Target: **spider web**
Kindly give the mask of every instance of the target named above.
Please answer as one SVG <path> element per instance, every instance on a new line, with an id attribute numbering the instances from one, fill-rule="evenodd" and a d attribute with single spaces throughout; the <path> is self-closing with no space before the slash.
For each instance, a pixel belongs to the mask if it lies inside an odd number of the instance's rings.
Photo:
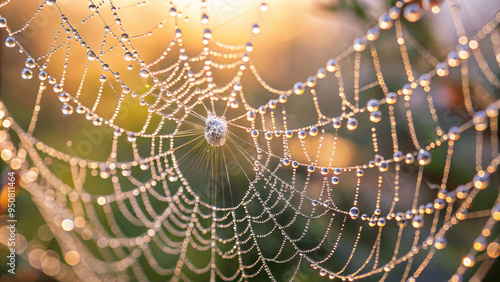
<path id="1" fill-rule="evenodd" d="M 498 86 L 497 70 L 500 52 L 499 12 L 478 31 L 467 35 L 458 2 L 423 1 L 431 11 L 422 9 L 419 4 L 399 1 L 366 33 L 307 79 L 283 91 L 268 84 L 253 61 L 254 41 L 260 34 L 260 20 L 273 5 L 265 1 L 253 7 L 258 13 L 256 24 L 247 28 L 248 41 L 237 45 L 221 42 L 211 28 L 212 18 L 207 1 L 198 3 L 111 1 L 73 3 L 49 0 L 35 7 L 11 0 L 1 3 L 3 35 L 7 34 L 5 54 L 25 61 L 20 75 L 28 81 L 38 80 L 38 90 L 22 93 L 13 87 L 8 91 L 35 99 L 32 116 L 5 106 L 17 98 L 1 99 L 2 157 L 20 175 L 20 186 L 28 192 L 46 223 L 30 238 L 26 251 L 21 254 L 31 265 L 60 280 L 157 279 L 186 280 L 295 280 L 321 277 L 353 281 L 361 278 L 414 280 L 422 275 L 438 254 L 448 251 L 463 258 L 456 261 L 456 271 L 446 270 L 445 276 L 458 281 L 466 276 L 482 280 L 498 255 L 498 234 L 494 228 L 500 212 L 494 175 L 498 166 Z M 446 55 L 434 55 L 405 28 L 422 18 L 438 17 L 444 13 L 451 14 L 459 43 Z M 226 143 L 218 148 L 207 144 L 204 133 L 208 116 L 224 117 L 228 127 Z M 467 224 L 468 219 L 474 219 L 477 238 L 458 243 L 460 250 L 446 246 L 449 233 Z M 459 114 L 439 105 L 445 85 L 452 85 L 465 109 Z M 151 28 L 131 19 L 136 15 L 152 15 L 161 10 L 161 19 Z M 402 68 L 396 78 L 389 78 L 384 67 L 386 53 Z M 143 54 L 154 37 L 162 49 L 155 58 Z M 182 11 L 193 4 L 200 8 L 200 20 L 187 18 Z M 87 139 L 64 142 L 60 137 L 70 131 L 82 132 Z M 353 153 L 346 140 L 360 138 L 363 149 Z M 38 135 L 39 131 L 54 130 L 53 123 L 64 129 L 56 136 Z M 31 13 L 28 20 L 12 15 L 22 8 Z M 191 40 L 202 41 L 200 51 L 186 48 Z M 50 14 L 42 31 L 32 23 Z M 260 85 L 259 95 L 247 90 L 247 85 Z M 194 21 L 199 24 L 197 34 L 185 26 Z M 61 102 L 61 111 L 53 112 L 56 98 Z M 450 117 L 463 116 L 458 124 L 451 124 Z M 356 155 L 351 163 L 345 162 L 345 154 Z M 131 33 L 138 25 L 145 33 Z M 497 62 L 489 61 L 490 52 L 496 55 Z M 48 242 L 58 242 L 57 253 Z"/>

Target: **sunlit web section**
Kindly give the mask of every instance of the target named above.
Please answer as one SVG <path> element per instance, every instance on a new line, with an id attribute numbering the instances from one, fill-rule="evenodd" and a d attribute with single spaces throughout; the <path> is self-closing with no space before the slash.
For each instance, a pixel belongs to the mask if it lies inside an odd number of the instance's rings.
<path id="1" fill-rule="evenodd" d="M 500 160 L 498 152 L 499 63 L 489 59 L 500 57 L 499 11 L 483 23 L 476 33 L 469 33 L 458 1 L 399 1 L 333 59 L 326 60 L 316 72 L 282 90 L 266 80 L 256 59 L 263 20 L 273 12 L 273 1 L 241 5 L 256 17 L 232 43 L 217 28 L 236 23 L 218 19 L 209 1 L 76 1 L 48 0 L 33 4 L 13 0 L 2 3 L 1 25 L 9 71 L 7 82 L 12 88 L 0 102 L 2 157 L 20 176 L 20 186 L 30 194 L 44 221 L 35 235 L 23 234 L 19 238 L 33 238 L 20 254 L 30 265 L 59 280 L 133 280 L 269 280 L 330 279 L 414 280 L 432 275 L 457 281 L 483 279 L 500 251 L 495 223 L 500 220 L 500 207 L 495 176 Z M 432 54 L 428 44 L 414 33 L 415 26 L 445 15 L 451 19 L 458 41 L 444 54 Z M 460 245 L 461 260 L 438 274 L 432 266 L 444 253 L 448 244 Z M 474 238 L 461 237 L 458 243 L 449 235 L 466 225 L 469 218 L 476 221 Z M 31 114 L 18 110 L 18 100 L 34 103 Z M 455 111 L 442 100 L 455 98 Z M 48 18 L 43 30 L 39 30 L 41 17 Z M 74 129 L 74 137 L 57 127 Z M 27 20 L 15 14 L 29 13 Z"/>

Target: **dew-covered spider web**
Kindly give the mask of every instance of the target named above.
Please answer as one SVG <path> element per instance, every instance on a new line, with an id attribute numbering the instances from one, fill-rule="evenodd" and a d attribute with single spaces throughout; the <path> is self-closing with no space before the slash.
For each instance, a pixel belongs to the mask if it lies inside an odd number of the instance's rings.
<path id="1" fill-rule="evenodd" d="M 280 74 L 284 70 L 260 58 L 259 49 L 289 34 L 296 26 L 281 33 L 278 24 L 261 24 L 288 12 L 273 1 L 130 1 L 126 0 L 78 1 L 58 0 L 36 1 L 5 0 L 0 3 L 2 76 L 0 111 L 1 158 L 18 174 L 18 254 L 27 264 L 58 280 L 216 281 L 341 279 L 346 280 L 482 280 L 493 269 L 500 252 L 498 225 L 500 210 L 498 194 L 498 117 L 500 78 L 500 6 L 494 1 L 473 1 L 489 13 L 467 13 L 465 1 L 394 1 L 358 32 L 343 30 L 349 42 L 316 42 L 329 45 L 327 54 L 306 50 L 308 58 L 288 66 L 301 76 Z M 436 29 L 448 24 L 453 45 L 445 44 L 423 31 Z M 234 21 L 223 20 L 218 13 L 229 7 Z M 326 58 L 309 73 L 314 57 Z M 39 219 L 25 228 L 21 224 L 30 217 Z M 238 24 L 234 19 L 251 17 L 250 23 Z M 267 32 L 269 42 L 258 40 Z"/>

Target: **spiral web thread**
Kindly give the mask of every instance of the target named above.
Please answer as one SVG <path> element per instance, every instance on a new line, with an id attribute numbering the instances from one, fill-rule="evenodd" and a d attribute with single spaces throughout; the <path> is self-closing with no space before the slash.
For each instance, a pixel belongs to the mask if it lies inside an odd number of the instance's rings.
<path id="1" fill-rule="evenodd" d="M 20 173 L 21 186 L 30 194 L 58 243 L 63 256 L 56 272 L 40 267 L 58 279 L 124 279 L 153 280 L 161 276 L 176 280 L 244 280 L 267 277 L 272 280 L 294 280 L 306 264 L 317 270 L 318 276 L 354 280 L 372 276 L 384 280 L 396 268 L 402 280 L 419 277 L 446 243 L 446 234 L 465 219 L 486 217 L 477 239 L 451 279 L 457 280 L 475 263 L 474 277 L 481 279 L 492 263 L 484 250 L 487 241 L 495 241 L 493 228 L 500 215 L 498 198 L 488 209 L 468 212 L 481 190 L 496 188 L 488 185 L 499 164 L 497 120 L 499 102 L 489 90 L 500 86 L 500 82 L 480 49 L 487 45 L 499 57 L 499 12 L 472 36 L 466 37 L 458 3 L 452 0 L 449 4 L 459 41 L 457 48 L 442 63 L 406 32 L 399 17 L 400 11 L 416 7 L 400 1 L 366 34 L 314 75 L 289 90 L 278 90 L 266 83 L 251 60 L 252 42 L 262 28 L 254 24 L 248 44 L 232 45 L 221 43 L 211 33 L 207 2 L 201 0 L 204 50 L 195 56 L 188 56 L 183 46 L 182 6 L 166 1 L 166 18 L 157 26 L 142 34 L 127 34 L 119 12 L 129 9 L 146 9 L 156 0 L 120 5 L 118 1 L 89 2 L 88 17 L 80 21 L 67 18 L 61 1 L 45 1 L 21 29 L 8 25 L 9 15 L 2 19 L 3 33 L 8 33 L 6 53 L 18 49 L 26 58 L 23 78 L 40 80 L 31 122 L 24 129 L 1 101 L 2 135 L 2 158 Z M 111 152 L 106 160 L 92 160 L 65 153 L 37 139 L 34 133 L 42 99 L 54 100 L 52 91 L 60 97 L 63 114 L 84 116 L 93 126 L 112 128 Z M 451 72 L 460 73 L 464 105 L 469 116 L 467 121 L 446 131 L 441 127 L 433 100 L 431 82 L 443 79 Z M 335 144 L 330 152 L 321 151 L 331 133 L 334 143 L 344 134 L 355 134 L 359 123 L 368 125 L 372 139 L 368 145 L 374 159 L 353 166 L 339 167 L 335 165 Z M 240 201 L 219 205 L 218 192 L 203 198 L 179 165 L 186 157 L 197 161 L 189 164 L 195 171 L 221 169 L 223 186 L 246 191 Z M 40 57 L 31 57 L 28 47 L 16 39 L 30 30 L 30 23 L 46 8 L 58 11 L 59 29 L 49 49 Z M 460 136 L 469 132 L 476 135 L 475 168 L 468 183 L 453 186 L 447 183 Z M 407 81 L 396 90 L 387 86 L 377 48 L 379 33 L 397 42 Z M 150 62 L 141 61 L 141 52 L 134 48 L 134 41 L 153 36 L 171 20 L 176 30 L 161 56 Z M 434 123 L 435 140 L 424 145 L 419 140 L 410 98 L 423 94 L 427 113 Z M 228 140 L 221 148 L 210 148 L 203 136 L 206 118 L 213 113 L 227 118 Z M 307 98 L 314 105 L 316 122 L 301 127 L 289 127 L 287 107 L 297 99 Z M 121 107 L 127 98 L 148 110 L 141 129 L 133 132 L 128 125 L 120 123 Z M 340 110 L 330 111 L 321 105 L 324 95 L 316 91 L 316 85 L 327 76 L 339 86 L 333 91 L 341 100 Z M 259 106 L 249 104 L 242 79 L 244 73 L 250 73 L 268 94 L 267 102 Z M 151 82 L 150 88 L 140 92 L 131 88 L 115 69 L 130 61 L 130 72 Z M 91 22 L 101 24 L 105 36 L 97 48 L 91 48 L 79 31 Z M 423 173 L 439 149 L 444 156 L 441 182 L 431 184 Z M 68 74 L 72 71 L 71 56 L 78 52 L 86 54 L 85 70 L 78 75 L 81 81 L 71 81 Z M 247 187 L 232 187 L 226 159 L 236 160 Z M 101 178 L 114 188 L 107 195 L 88 188 L 89 178 Z M 346 80 L 342 64 L 349 58 L 354 62 L 352 91 L 345 91 Z M 427 70 L 418 77 L 409 55 L 411 49 L 427 62 Z M 475 60 L 485 81 L 480 85 L 471 78 L 468 64 Z M 376 80 L 361 86 L 362 67 L 374 69 Z M 486 111 L 475 111 L 472 94 L 488 98 Z M 70 168 L 71 181 L 63 180 L 54 172 L 56 163 Z M 227 84 L 215 83 L 214 76 L 218 70 L 233 74 Z M 115 97 L 115 110 L 108 116 L 100 99 Z M 32 253 L 49 247 L 31 242 L 23 256 L 30 261 Z M 376 204 L 363 204 L 363 191 L 376 190 Z M 86 81 L 99 82 L 98 95 L 86 91 Z M 369 253 L 356 253 L 358 245 L 367 240 L 372 244 Z M 377 93 L 377 99 L 362 103 L 364 92 Z M 396 226 L 397 233 L 385 241 L 387 226 Z M 407 19 L 419 20 L 421 11 L 408 11 Z M 331 156 L 329 165 L 319 165 L 320 154 Z M 281 264 L 291 270 L 281 278 L 276 270 Z M 88 71 L 93 65 L 103 69 L 99 78 Z M 262 2 L 257 8 L 264 17 L 269 4 Z M 384 124 L 389 130 L 389 136 L 380 136 L 379 127 Z M 290 148 L 293 139 L 298 140 L 302 153 Z M 412 175 L 402 175 L 406 166 L 417 171 Z M 122 147 L 128 147 L 132 153 L 122 157 Z M 348 196 L 337 196 L 338 189 L 345 189 Z M 352 185 L 342 186 L 343 178 L 352 180 Z M 402 185 L 404 177 L 413 178 L 409 185 Z M 4 9 L 16 1 L 6 1 L 0 5 Z M 105 20 L 105 13 L 114 16 L 114 22 Z M 178 154 L 185 146 L 193 148 L 182 155 Z M 49 60 L 60 53 L 64 60 Z M 297 161 L 299 152 L 308 162 Z M 430 6 L 432 12 L 438 13 L 439 6 Z M 342 249 L 349 251 L 339 256 L 336 251 Z M 193 68 L 196 63 L 202 64 L 198 71 Z M 188 141 L 177 144 L 176 137 Z M 406 127 L 408 133 L 401 135 L 400 130 Z"/>

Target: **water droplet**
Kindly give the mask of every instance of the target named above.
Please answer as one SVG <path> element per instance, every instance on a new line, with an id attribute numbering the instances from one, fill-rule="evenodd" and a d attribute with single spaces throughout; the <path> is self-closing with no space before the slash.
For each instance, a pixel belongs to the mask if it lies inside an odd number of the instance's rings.
<path id="1" fill-rule="evenodd" d="M 441 250 L 445 248 L 447 244 L 447 241 L 445 237 L 443 236 L 439 236 L 441 237 L 436 238 L 434 243 L 434 247 L 439 250 Z"/>
<path id="2" fill-rule="evenodd" d="M 33 76 L 33 72 L 32 70 L 28 68 L 24 68 L 21 73 L 22 78 L 25 79 L 31 79 Z"/>
<path id="3" fill-rule="evenodd" d="M 463 60 L 465 60 L 469 58 L 470 57 L 470 53 L 468 45 L 458 45 L 457 48 L 457 53 L 459 58 Z"/>
<path id="4" fill-rule="evenodd" d="M 417 159 L 418 159 L 418 163 L 423 166 L 430 164 L 432 160 L 432 156 L 431 156 L 430 152 L 424 149 L 421 149 L 418 154 Z"/>
<path id="5" fill-rule="evenodd" d="M 87 58 L 89 61 L 93 61 L 97 58 L 96 54 L 92 51 L 88 51 L 87 54 Z"/>
<path id="6" fill-rule="evenodd" d="M 441 77 L 447 76 L 449 73 L 448 65 L 445 63 L 441 62 L 436 65 L 436 74 Z"/>
<path id="7" fill-rule="evenodd" d="M 349 210 L 349 214 L 352 219 L 356 219 L 358 217 L 359 213 L 359 209 L 357 207 L 353 207 Z"/>
<path id="8" fill-rule="evenodd" d="M 339 129 L 341 126 L 341 122 L 340 118 L 335 118 L 332 120 L 332 124 L 335 129 Z"/>
<path id="9" fill-rule="evenodd" d="M 463 258 L 462 263 L 465 267 L 470 267 L 474 266 L 475 262 L 475 257 L 473 255 L 469 254 Z"/>
<path id="10" fill-rule="evenodd" d="M 372 99 L 367 102 L 367 106 L 366 107 L 369 112 L 371 112 L 378 111 L 379 107 L 379 101 L 376 99 Z"/>
<path id="11" fill-rule="evenodd" d="M 497 105 L 493 104 L 490 104 L 486 109 L 486 113 L 488 117 L 492 118 L 496 118 L 498 116 L 499 110 Z"/>
<path id="12" fill-rule="evenodd" d="M 96 117 L 95 119 L 94 117 L 93 124 L 96 126 L 101 126 L 102 124 L 102 120 L 103 122 L 102 118 L 98 117 Z"/>
<path id="13" fill-rule="evenodd" d="M 304 92 L 304 86 L 302 82 L 297 82 L 294 86 L 294 93 L 298 95 L 302 95 Z"/>
<path id="14" fill-rule="evenodd" d="M 59 84 L 54 84 L 53 89 L 53 90 L 55 93 L 59 93 L 63 91 L 63 87 Z"/>
<path id="15" fill-rule="evenodd" d="M 456 126 L 452 126 L 454 127 L 451 127 L 448 133 L 448 138 L 453 141 L 457 141 L 460 137 L 460 133 L 461 135 L 460 129 Z"/>
<path id="16" fill-rule="evenodd" d="M 212 37 L 212 33 L 210 29 L 205 29 L 204 32 L 204 37 L 207 39 L 211 39 Z"/>
<path id="17" fill-rule="evenodd" d="M 456 51 L 452 51 L 448 54 L 447 61 L 447 62 L 450 67 L 455 67 L 459 66 L 460 62 L 458 54 Z"/>
<path id="18" fill-rule="evenodd" d="M 334 71 L 338 70 L 338 64 L 336 59 L 331 59 L 327 62 L 326 69 L 329 72 L 336 72 Z"/>
<path id="19" fill-rule="evenodd" d="M 145 69 L 142 69 L 140 72 L 140 76 L 144 78 L 147 78 L 149 75 L 149 71 Z"/>
<path id="20" fill-rule="evenodd" d="M 430 85 L 430 78 L 428 74 L 422 74 L 419 79 L 419 83 L 422 87 L 426 87 Z"/>
<path id="21" fill-rule="evenodd" d="M 140 166 L 141 170 L 146 170 L 150 168 L 148 167 L 150 167 L 148 163 L 141 163 Z"/>
<path id="22" fill-rule="evenodd" d="M 364 174 L 364 170 L 359 168 L 358 168 L 356 172 L 356 174 L 358 177 L 362 177 Z"/>
<path id="23" fill-rule="evenodd" d="M 475 239 L 473 246 L 476 251 L 482 251 L 486 249 L 487 241 L 486 243 L 486 238 L 482 236 L 479 237 Z"/>
<path id="24" fill-rule="evenodd" d="M 424 218 L 419 215 L 415 216 L 412 220 L 412 226 L 415 228 L 420 228 L 422 227 L 424 223 Z"/>
<path id="25" fill-rule="evenodd" d="M 388 13 L 391 18 L 391 19 L 395 20 L 399 18 L 400 16 L 401 11 L 399 7 L 394 6 L 390 8 Z"/>
<path id="26" fill-rule="evenodd" d="M 368 29 L 367 34 L 366 36 L 369 41 L 373 41 L 378 39 L 379 37 L 380 31 L 378 27 L 375 27 Z"/>
<path id="27" fill-rule="evenodd" d="M 264 12 L 268 11 L 268 7 L 266 3 L 262 2 L 264 3 L 261 3 L 260 7 L 260 11 L 263 12 Z"/>
<path id="28" fill-rule="evenodd" d="M 202 25 L 203 24 L 208 24 L 209 18 L 207 14 L 203 14 L 201 18 Z"/>
<path id="29" fill-rule="evenodd" d="M 7 21 L 4 17 L 0 17 L 0 28 L 5 28 L 7 25 Z"/>
<path id="30" fill-rule="evenodd" d="M 176 16 L 177 15 L 177 11 L 173 6 L 170 10 L 170 16 Z"/>
<path id="31" fill-rule="evenodd" d="M 256 115 L 254 111 L 253 110 L 249 110 L 247 113 L 247 119 L 248 121 L 252 121 L 255 120 L 255 115 Z"/>
<path id="32" fill-rule="evenodd" d="M 45 2 L 49 5 L 54 5 L 56 2 L 56 0 L 48 0 Z"/>
<path id="33" fill-rule="evenodd" d="M 7 37 L 5 43 L 6 46 L 10 48 L 14 47 L 16 44 L 16 42 L 14 38 L 12 37 Z"/>
<path id="34" fill-rule="evenodd" d="M 357 119 L 356 119 L 352 117 L 348 119 L 347 124 L 347 128 L 350 130 L 355 130 L 357 128 L 358 124 L 358 123 Z"/>
<path id="35" fill-rule="evenodd" d="M 101 75 L 99 78 L 100 82 L 105 82 L 107 79 L 108 78 L 104 75 Z"/>
<path id="36" fill-rule="evenodd" d="M 386 102 L 391 105 L 396 103 L 397 99 L 397 93 L 393 92 L 389 92 L 388 94 L 387 92 L 386 98 Z"/>
<path id="37" fill-rule="evenodd" d="M 316 83 L 316 78 L 312 76 L 308 77 L 308 78 L 306 82 L 306 85 L 311 88 L 315 87 L 317 82 Z"/>
<path id="38" fill-rule="evenodd" d="M 479 111 L 477 112 L 476 112 L 473 118 L 473 122 L 476 130 L 479 131 L 483 131 L 488 127 L 488 123 L 487 116 L 484 111 Z"/>
<path id="39" fill-rule="evenodd" d="M 78 107 L 77 105 L 76 111 L 78 114 L 82 114 L 85 113 L 85 107 L 81 105 L 79 105 Z"/>
<path id="40" fill-rule="evenodd" d="M 488 173 L 483 170 L 481 170 L 477 172 L 478 173 L 474 176 L 473 181 L 474 187 L 480 190 L 484 189 L 489 185 L 490 179 L 489 180 L 490 176 L 489 173 Z"/>
<path id="41" fill-rule="evenodd" d="M 379 171 L 384 172 L 386 172 L 388 170 L 389 166 L 389 164 L 385 161 L 381 161 L 379 164 Z"/>
<path id="42" fill-rule="evenodd" d="M 337 185 L 339 182 L 339 177 L 335 176 L 334 175 L 331 179 L 331 183 L 334 185 Z"/>
<path id="43" fill-rule="evenodd" d="M 285 94 L 281 94 L 283 95 L 280 95 L 278 101 L 279 99 L 279 102 L 283 104 L 287 102 L 287 96 Z"/>
<path id="44" fill-rule="evenodd" d="M 64 92 L 59 95 L 59 100 L 64 103 L 69 101 L 70 99 L 70 95 L 66 92 Z"/>
<path id="45" fill-rule="evenodd" d="M 375 218 L 374 220 L 373 218 L 369 220 L 369 225 L 370 227 L 374 227 L 375 226 L 377 222 L 376 223 Z"/>
<path id="46" fill-rule="evenodd" d="M 366 43 L 364 39 L 362 38 L 356 38 L 353 43 L 353 47 L 355 51 L 360 52 L 364 51 L 366 47 Z"/>
<path id="47" fill-rule="evenodd" d="M 321 68 L 319 69 L 318 70 L 316 76 L 320 79 L 322 79 L 326 77 L 326 72 L 327 72 L 325 68 Z"/>
<path id="48" fill-rule="evenodd" d="M 468 196 L 469 192 L 469 189 L 464 185 L 459 185 L 456 189 L 456 195 L 458 199 L 464 199 Z"/>
<path id="49" fill-rule="evenodd" d="M 254 24 L 252 27 L 252 33 L 256 34 L 260 33 L 260 28 L 258 24 Z"/>
<path id="50" fill-rule="evenodd" d="M 131 61 L 133 58 L 133 54 L 130 52 L 126 52 L 124 55 L 124 59 L 127 61 Z"/>
<path id="51" fill-rule="evenodd" d="M 434 207 L 436 210 L 440 210 L 444 208 L 446 206 L 446 202 L 442 199 L 435 199 L 434 202 Z"/>
<path id="52" fill-rule="evenodd" d="M 26 67 L 31 69 L 35 67 L 36 65 L 35 60 L 33 58 L 29 57 L 25 62 L 25 65 Z"/>
<path id="53" fill-rule="evenodd" d="M 387 13 L 380 15 L 378 22 L 380 28 L 385 30 L 390 29 L 393 25 L 393 21 L 391 17 L 390 17 L 388 13 Z"/>
<path id="54" fill-rule="evenodd" d="M 319 131 L 317 127 L 315 126 L 314 126 L 310 128 L 309 133 L 310 136 L 317 136 Z"/>
<path id="55" fill-rule="evenodd" d="M 256 137 L 259 135 L 259 132 L 255 129 L 254 128 L 251 132 L 251 136 L 255 138 Z"/>
<path id="56" fill-rule="evenodd" d="M 48 73 L 44 71 L 42 71 L 38 74 L 40 75 L 38 76 L 40 80 L 44 81 L 45 80 L 48 78 Z"/>
<path id="57" fill-rule="evenodd" d="M 300 130 L 298 133 L 298 138 L 302 140 L 306 138 L 307 135 L 305 131 L 304 130 Z"/>
<path id="58" fill-rule="evenodd" d="M 309 165 L 307 169 L 307 171 L 311 173 L 315 171 L 315 167 L 311 165 Z"/>
<path id="59" fill-rule="evenodd" d="M 64 115 L 69 115 L 73 113 L 73 108 L 72 106 L 68 104 L 64 104 L 61 109 L 61 110 Z"/>
<path id="60" fill-rule="evenodd" d="M 271 140 L 272 138 L 273 137 L 271 132 L 267 131 L 268 132 L 265 132 L 264 136 L 266 140 Z"/>
<path id="61" fill-rule="evenodd" d="M 370 114 L 370 121 L 375 122 L 373 123 L 377 123 L 381 121 L 382 117 L 382 113 L 379 111 L 375 111 Z"/>
<path id="62" fill-rule="evenodd" d="M 492 209 L 491 211 L 493 219 L 497 221 L 500 221 L 500 204 L 496 204 Z"/>
<path id="63" fill-rule="evenodd" d="M 404 85 L 402 89 L 402 93 L 405 95 L 411 95 L 413 92 L 413 88 L 412 90 L 411 84 L 408 83 Z"/>
<path id="64" fill-rule="evenodd" d="M 415 3 L 412 3 L 405 6 L 404 11 L 404 15 L 405 19 L 411 22 L 415 22 L 419 20 L 422 16 L 422 9 L 420 5 Z"/>
<path id="65" fill-rule="evenodd" d="M 410 153 L 408 153 L 405 158 L 405 162 L 406 164 L 410 164 L 414 162 L 414 155 Z"/>
<path id="66" fill-rule="evenodd" d="M 394 153 L 393 158 L 395 162 L 399 162 L 403 160 L 403 156 L 404 156 L 403 152 L 399 151 L 398 151 Z"/>

